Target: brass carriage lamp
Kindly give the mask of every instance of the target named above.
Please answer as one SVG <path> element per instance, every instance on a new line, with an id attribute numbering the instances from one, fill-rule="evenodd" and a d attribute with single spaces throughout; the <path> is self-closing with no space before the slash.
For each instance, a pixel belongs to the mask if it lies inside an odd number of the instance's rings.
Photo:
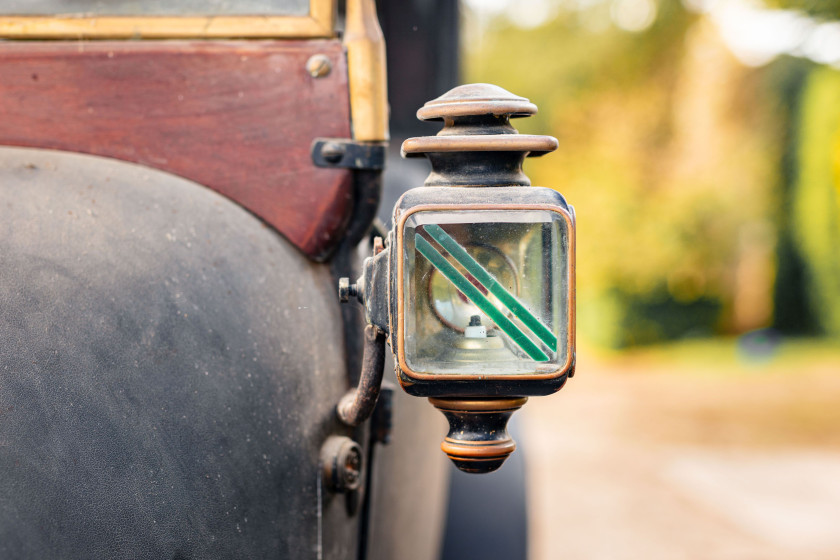
<path id="1" fill-rule="evenodd" d="M 352 288 L 345 286 L 345 293 L 354 292 L 365 305 L 369 323 L 389 334 L 401 387 L 411 395 L 427 397 L 449 420 L 450 430 L 441 447 L 460 469 L 469 472 L 487 472 L 497 469 L 516 446 L 505 429 L 509 416 L 526 402 L 528 396 L 549 394 L 559 390 L 574 370 L 574 254 L 575 222 L 573 208 L 554 190 L 531 186 L 521 167 L 525 156 L 540 156 L 558 147 L 553 137 L 517 134 L 509 119 L 534 114 L 537 106 L 498 87 L 486 84 L 460 86 L 419 109 L 418 118 L 445 122 L 437 136 L 406 139 L 402 149 L 404 157 L 428 157 L 433 169 L 424 186 L 407 191 L 396 205 L 385 249 L 366 261 L 364 274 Z"/>

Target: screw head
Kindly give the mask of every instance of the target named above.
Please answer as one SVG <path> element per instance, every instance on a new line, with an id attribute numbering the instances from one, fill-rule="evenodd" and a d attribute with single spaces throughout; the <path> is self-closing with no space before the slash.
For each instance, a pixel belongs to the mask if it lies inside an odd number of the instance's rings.
<path id="1" fill-rule="evenodd" d="M 330 74 L 332 66 L 330 59 L 326 55 L 320 54 L 315 54 L 308 59 L 306 63 L 306 69 L 312 78 L 323 78 Z"/>
<path id="2" fill-rule="evenodd" d="M 339 299 L 341 303 L 345 303 L 349 302 L 351 295 L 351 289 L 350 278 L 344 277 L 339 279 L 338 287 L 338 291 Z"/>
<path id="3" fill-rule="evenodd" d="M 336 142 L 325 142 L 321 149 L 321 154 L 324 159 L 325 160 L 330 163 L 337 163 L 341 160 L 345 153 L 345 146 L 342 145 Z"/>
<path id="4" fill-rule="evenodd" d="M 338 296 L 341 303 L 345 303 L 349 302 L 351 298 L 355 298 L 363 303 L 363 283 L 362 279 L 357 280 L 358 283 L 351 284 L 349 278 L 339 278 Z"/>

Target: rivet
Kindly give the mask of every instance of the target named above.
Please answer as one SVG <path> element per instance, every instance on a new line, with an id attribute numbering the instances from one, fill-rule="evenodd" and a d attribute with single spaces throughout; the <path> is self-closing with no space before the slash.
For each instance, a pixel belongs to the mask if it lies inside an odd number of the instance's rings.
<path id="1" fill-rule="evenodd" d="M 349 438 L 342 436 L 330 436 L 321 449 L 321 458 L 324 480 L 328 489 L 333 492 L 340 493 L 350 492 L 358 489 L 361 485 L 362 457 L 361 449 L 358 444 Z"/>
<path id="2" fill-rule="evenodd" d="M 320 54 L 316 54 L 309 58 L 306 64 L 306 71 L 314 78 L 322 78 L 328 76 L 332 67 L 330 59 L 326 55 Z"/>

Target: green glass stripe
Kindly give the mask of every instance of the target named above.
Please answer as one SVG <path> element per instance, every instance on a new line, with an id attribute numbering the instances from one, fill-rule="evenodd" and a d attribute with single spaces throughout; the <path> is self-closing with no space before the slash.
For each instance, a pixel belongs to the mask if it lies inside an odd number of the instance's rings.
<path id="1" fill-rule="evenodd" d="M 496 297 L 527 327 L 543 342 L 553 351 L 557 350 L 557 337 L 512 294 L 501 285 L 492 274 L 479 263 L 459 244 L 438 225 L 434 224 L 428 224 L 423 227 L 432 238 L 451 254 L 477 281 Z"/>
<path id="2" fill-rule="evenodd" d="M 548 356 L 523 332 L 497 308 L 465 277 L 451 264 L 427 241 L 419 235 L 415 235 L 415 244 L 418 251 L 426 258 L 459 290 L 495 323 L 524 351 L 534 360 L 542 362 L 549 360 Z"/>

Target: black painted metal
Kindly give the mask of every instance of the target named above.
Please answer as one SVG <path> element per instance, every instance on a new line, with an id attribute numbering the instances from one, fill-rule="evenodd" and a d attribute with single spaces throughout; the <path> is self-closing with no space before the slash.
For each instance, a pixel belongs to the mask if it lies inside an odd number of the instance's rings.
<path id="1" fill-rule="evenodd" d="M 409 188 L 421 184 L 428 171 L 427 162 L 408 162 L 400 157 L 399 146 L 408 137 L 434 133 L 436 127 L 419 121 L 415 118 L 416 109 L 427 101 L 456 86 L 460 81 L 459 31 L 460 21 L 460 8 L 458 0 L 382 0 L 377 2 L 380 21 L 386 41 L 390 119 L 391 147 L 388 152 L 382 205 L 378 216 L 387 223 L 394 204 L 401 194 Z"/>
<path id="2" fill-rule="evenodd" d="M 385 348 L 385 333 L 372 325 L 367 325 L 364 331 L 364 349 L 361 373 L 358 386 L 347 393 L 338 404 L 336 409 L 339 419 L 345 424 L 353 427 L 357 426 L 369 418 L 372 414 L 379 398 L 384 370 Z"/>
<path id="3" fill-rule="evenodd" d="M 388 333 L 390 329 L 389 324 L 389 289 L 390 275 L 389 268 L 390 248 L 364 261 L 363 275 L 356 285 L 361 287 L 362 300 L 365 310 L 367 322 Z"/>
<path id="4" fill-rule="evenodd" d="M 521 169 L 525 155 L 520 152 L 495 152 L 491 154 L 479 152 L 462 152 L 460 153 L 431 153 L 427 154 L 432 170 L 424 183 L 425 186 L 476 186 L 491 187 L 514 186 L 530 186 L 530 180 Z"/>
<path id="5" fill-rule="evenodd" d="M 387 47 L 389 105 L 391 109 L 390 128 L 395 144 L 406 137 L 421 134 L 431 129 L 414 119 L 414 113 L 422 104 L 455 86 L 459 81 L 459 15 L 460 7 L 457 0 L 384 0 L 377 3 L 380 21 Z"/>
<path id="6" fill-rule="evenodd" d="M 442 408 L 438 406 L 446 418 L 449 424 L 449 430 L 446 441 L 466 446 L 473 444 L 477 447 L 498 442 L 513 442 L 507 430 L 507 424 L 516 409 L 512 409 L 478 413 L 453 409 Z M 463 472 L 474 474 L 485 474 L 499 469 L 511 452 L 507 451 L 495 456 L 488 456 L 480 458 L 470 457 L 458 457 L 450 455 L 451 460 Z"/>
<path id="7" fill-rule="evenodd" d="M 314 164 L 319 167 L 370 170 L 384 170 L 386 147 L 385 143 L 364 143 L 346 139 L 318 138 L 313 143 L 311 149 L 311 156 Z"/>
<path id="8" fill-rule="evenodd" d="M 383 382 L 380 388 L 380 394 L 371 418 L 371 427 L 373 442 L 380 443 L 386 445 L 390 443 L 393 424 L 394 393 L 396 389 L 395 385 L 390 382 Z"/>
<path id="9" fill-rule="evenodd" d="M 511 118 L 527 117 L 536 113 L 538 108 L 527 99 L 490 84 L 466 84 L 455 88 L 428 102 L 416 112 L 418 119 L 428 121 L 443 121 L 444 127 L 433 137 L 408 138 L 401 146 L 402 156 L 409 158 L 427 157 L 433 169 L 425 182 L 425 186 L 527 186 L 532 184 L 521 168 L 526 157 L 538 157 L 557 149 L 557 139 L 547 136 L 520 135 L 510 122 Z"/>
<path id="10" fill-rule="evenodd" d="M 0 558 L 347 558 L 356 555 L 359 519 L 348 515 L 344 498 L 320 488 L 319 448 L 330 434 L 348 434 L 334 416 L 334 405 L 348 387 L 340 312 L 328 266 L 313 264 L 270 229 L 233 203 L 194 183 L 144 167 L 87 156 L 18 148 L 0 148 Z"/>

